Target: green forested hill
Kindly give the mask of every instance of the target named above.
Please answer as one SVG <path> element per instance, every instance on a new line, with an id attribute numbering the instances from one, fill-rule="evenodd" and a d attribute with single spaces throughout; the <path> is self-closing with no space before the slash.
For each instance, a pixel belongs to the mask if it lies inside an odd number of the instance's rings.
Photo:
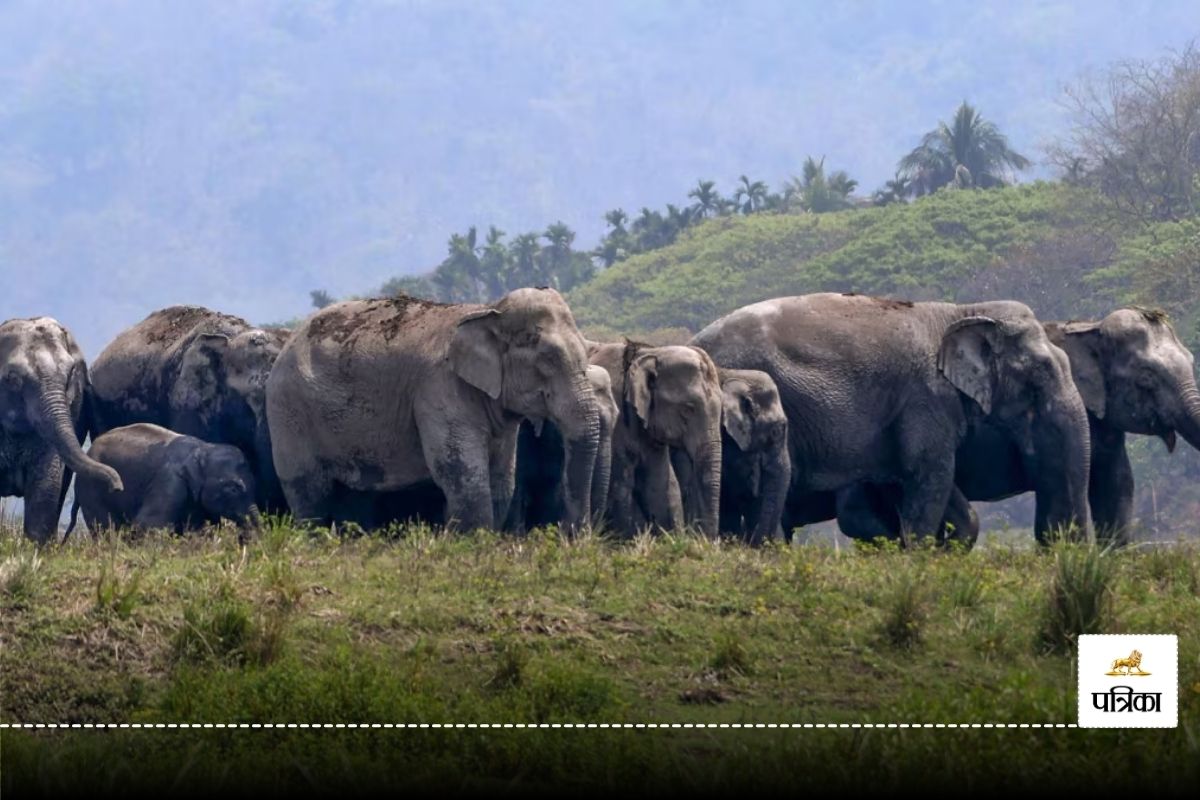
<path id="1" fill-rule="evenodd" d="M 928 299 L 966 300 L 1020 295 L 1045 317 L 1101 311 L 1104 302 L 1074 311 L 1070 304 L 1081 300 L 1078 290 L 1063 294 L 1074 275 L 1110 265 L 1117 248 L 1111 235 L 1098 230 L 1083 194 L 1057 184 L 1041 183 L 992 191 L 944 191 L 912 203 L 823 214 L 761 215 L 719 218 L 689 230 L 676 244 L 619 262 L 570 296 L 581 324 L 636 332 L 676 326 L 695 330 L 736 307 L 770 297 L 821 291 L 852 291 Z"/>
<path id="2" fill-rule="evenodd" d="M 1136 303 L 1166 308 L 1186 345 L 1200 353 L 1200 218 L 1132 228 L 1114 221 L 1088 192 L 1059 184 L 1039 183 L 987 191 L 942 191 L 910 203 L 821 214 L 731 216 L 715 219 L 688 230 L 675 244 L 621 261 L 569 296 L 580 325 L 595 338 L 635 336 L 662 341 L 684 338 L 733 308 L 771 297 L 822 291 L 855 291 L 915 300 L 973 301 L 1008 298 L 1026 301 L 1043 320 L 1102 316 L 1120 305 Z M 1138 475 L 1138 513 L 1147 535 L 1170 536 L 1200 516 L 1200 455 L 1185 446 L 1171 458 L 1158 440 L 1132 436 L 1130 445 Z M 1027 522 L 1027 510 L 1010 507 L 1013 522 Z"/>

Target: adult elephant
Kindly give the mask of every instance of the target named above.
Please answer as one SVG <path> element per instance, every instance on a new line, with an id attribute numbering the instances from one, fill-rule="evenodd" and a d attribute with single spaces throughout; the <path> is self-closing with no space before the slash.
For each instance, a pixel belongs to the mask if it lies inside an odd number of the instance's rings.
<path id="1" fill-rule="evenodd" d="M 721 367 L 763 370 L 776 382 L 787 414 L 793 478 L 783 522 L 785 529 L 834 517 L 837 512 L 836 493 L 862 482 L 894 485 L 900 536 L 943 534 L 941 521 L 954 493 L 956 453 L 972 424 L 988 424 L 1012 437 L 1031 466 L 1030 478 L 1037 495 L 1036 534 L 1042 542 L 1055 527 L 1074 526 L 1086 533 L 1092 528 L 1086 495 L 1090 456 L 1087 416 L 1065 354 L 1053 344 L 1028 307 L 1014 301 L 973 304 L 913 303 L 855 295 L 816 294 L 776 299 L 744 307 L 706 327 L 695 339 Z"/>
<path id="2" fill-rule="evenodd" d="M 566 526 L 586 526 L 590 516 L 590 493 L 600 431 L 598 405 L 586 372 L 588 355 L 569 308 L 556 290 L 519 288 L 490 305 L 444 305 L 407 297 L 343 302 L 326 307 L 303 322 L 283 348 L 267 383 L 267 405 L 275 464 L 294 515 L 302 519 L 329 521 L 344 518 L 337 499 L 346 492 L 385 495 L 432 481 L 445 496 L 448 521 L 464 529 L 491 528 L 504 520 L 513 491 L 518 428 L 523 418 L 552 421 L 566 437 Z"/>
<path id="3" fill-rule="evenodd" d="M 787 421 L 777 387 L 768 374 L 755 370 L 718 369 L 723 399 L 722 422 L 722 469 L 720 507 L 720 529 L 722 533 L 739 536 L 752 545 L 774 537 L 779 529 L 791 478 L 791 464 L 788 452 Z"/>
<path id="4" fill-rule="evenodd" d="M 24 497 L 24 535 L 42 545 L 55 535 L 72 471 L 91 476 L 116 492 L 124 487 L 116 471 L 87 457 L 81 447 L 89 428 L 88 370 L 83 355 L 70 332 L 51 317 L 9 320 L 0 325 L 0 496 Z"/>
<path id="5" fill-rule="evenodd" d="M 213 443 L 232 444 L 245 453 L 255 475 L 258 507 L 271 511 L 286 511 L 286 503 L 273 465 L 265 402 L 265 382 L 289 332 L 283 329 L 257 329 L 240 318 L 196 306 L 174 306 L 157 311 L 113 340 L 93 363 L 94 427 L 97 434 L 139 422 L 151 423 Z"/>
<path id="6" fill-rule="evenodd" d="M 1126 433 L 1159 436 L 1173 452 L 1179 435 L 1200 450 L 1200 392 L 1197 388 L 1193 355 L 1178 338 L 1165 313 L 1136 307 L 1116 310 L 1099 321 L 1047 322 L 1043 325 L 1049 339 L 1068 355 L 1074 380 L 1088 413 L 1092 456 L 1088 492 L 1092 520 L 1099 538 L 1120 544 L 1128 541 L 1132 522 L 1134 481 L 1126 446 Z M 976 424 L 957 454 L 956 483 L 967 500 L 996 500 L 1034 489 L 1035 465 L 1011 436 L 996 426 Z M 894 526 L 894 510 L 885 487 L 858 487 L 840 506 L 850 512 L 850 520 L 841 520 L 843 529 L 850 535 L 868 536 Z M 947 518 L 969 531 L 978 529 L 978 518 L 964 519 L 961 500 L 948 509 Z"/>
<path id="7" fill-rule="evenodd" d="M 685 522 L 698 525 L 708 536 L 718 533 L 721 468 L 721 416 L 722 396 L 716 366 L 701 348 L 690 346 L 653 346 L 629 341 L 622 343 L 589 343 L 590 362 L 606 369 L 611 380 L 613 394 L 621 408 L 612 443 L 612 472 L 607 509 L 610 523 L 624 535 L 632 535 L 642 523 L 674 530 Z M 681 502 L 680 490 L 691 499 L 686 509 Z M 671 448 L 680 452 L 672 470 Z"/>
<path id="8" fill-rule="evenodd" d="M 505 529 L 521 532 L 561 523 L 566 515 L 565 491 L 566 475 L 566 443 L 560 429 L 550 421 L 542 423 L 525 421 L 521 425 L 518 437 L 516 482 L 514 494 Z M 612 394 L 611 381 L 607 371 L 598 366 L 588 365 L 587 374 L 598 404 L 600 428 L 596 464 L 594 468 L 590 504 L 594 516 L 602 513 L 608 493 L 611 472 L 612 438 L 619 411 Z"/>

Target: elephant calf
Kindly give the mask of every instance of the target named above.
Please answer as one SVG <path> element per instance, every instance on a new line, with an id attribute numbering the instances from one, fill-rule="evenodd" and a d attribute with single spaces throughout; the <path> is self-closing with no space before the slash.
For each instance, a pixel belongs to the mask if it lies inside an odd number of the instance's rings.
<path id="1" fill-rule="evenodd" d="M 791 477 L 791 465 L 787 444 L 788 423 L 775 382 L 766 373 L 755 370 L 718 369 L 723 395 L 722 426 L 723 431 L 720 512 L 720 532 L 740 536 L 752 545 L 774 536 L 779 528 Z"/>
<path id="2" fill-rule="evenodd" d="M 239 525 L 242 542 L 260 527 L 260 514 L 255 502 L 256 484 L 246 456 L 236 446 L 210 443 L 145 422 L 118 428 L 96 438 L 88 454 L 91 458 L 116 470 L 124 484 L 124 491 L 112 491 L 104 481 L 80 473 L 76 483 L 76 497 L 68 534 L 73 528 L 80 508 L 93 535 L 102 527 L 131 526 L 139 529 L 172 528 L 177 534 L 228 518 Z"/>

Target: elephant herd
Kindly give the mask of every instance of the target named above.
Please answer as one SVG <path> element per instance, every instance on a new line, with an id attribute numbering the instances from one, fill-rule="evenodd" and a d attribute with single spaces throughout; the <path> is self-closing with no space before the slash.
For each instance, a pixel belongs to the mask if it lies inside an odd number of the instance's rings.
<path id="1" fill-rule="evenodd" d="M 54 538 L 72 474 L 76 476 L 76 505 L 93 531 L 108 526 L 186 529 L 228 518 L 252 536 L 265 510 L 301 520 L 376 528 L 407 518 L 464 529 L 493 528 L 521 531 L 553 523 L 574 531 L 599 522 L 619 534 L 687 525 L 757 543 L 809 523 L 834 519 L 855 538 L 931 536 L 972 545 L 980 527 L 970 503 L 1035 492 L 1034 534 L 1043 542 L 1058 529 L 1124 541 L 1132 524 L 1133 481 L 1125 435 L 1158 435 L 1173 450 L 1177 434 L 1200 449 L 1200 399 L 1192 357 L 1161 312 L 1127 307 L 1094 322 L 1041 322 L 1020 302 L 916 303 L 851 294 L 817 294 L 773 299 L 740 308 L 706 326 L 686 346 L 588 341 L 556 290 L 517 289 L 490 305 L 444 305 L 405 296 L 334 303 L 290 330 L 262 328 L 205 308 L 178 306 L 158 311 L 118 336 L 89 367 L 69 331 L 49 317 L 0 324 L 0 495 L 25 497 L 24 533 L 41 544 Z"/>

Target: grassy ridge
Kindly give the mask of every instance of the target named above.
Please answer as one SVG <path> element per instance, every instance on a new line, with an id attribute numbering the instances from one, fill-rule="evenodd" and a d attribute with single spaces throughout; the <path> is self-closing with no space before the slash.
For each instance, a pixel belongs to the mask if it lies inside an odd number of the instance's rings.
<path id="1" fill-rule="evenodd" d="M 685 327 L 695 331 L 717 317 L 744 304 L 771 297 L 822 291 L 848 291 L 898 295 L 914 299 L 956 299 L 971 278 L 1021 262 L 1041 245 L 1091 227 L 1084 195 L 1060 185 L 1039 183 L 986 192 L 941 192 L 913 203 L 816 215 L 760 215 L 715 219 L 687 232 L 676 244 L 619 262 L 570 296 L 581 325 L 603 325 L 616 330 L 649 330 L 666 327 Z"/>
<path id="2" fill-rule="evenodd" d="M 1159 785 L 1184 787 L 1200 776 L 1200 560 L 1194 546 L 1105 555 L 1076 545 L 1047 553 L 1002 544 L 960 554 L 772 546 L 756 550 L 681 534 L 618 544 L 590 536 L 572 542 L 548 532 L 523 539 L 435 535 L 417 528 L 398 539 L 339 540 L 277 526 L 245 553 L 232 535 L 87 543 L 38 554 L 12 531 L 0 538 L 0 688 L 3 721 L 58 722 L 1072 722 L 1076 716 L 1070 639 L 1079 630 L 1179 633 L 1181 649 L 1181 729 L 1174 731 L 678 731 L 446 731 L 13 733 L 3 735 L 3 789 L 32 781 L 47 790 L 115 781 L 166 788 L 180 778 L 229 786 L 402 786 L 451 780 L 467 788 L 498 782 L 720 786 L 748 776 L 768 785 L 826 779 L 849 786 L 873 775 L 886 784 L 929 778 L 931 760 L 944 765 L 946 785 L 988 780 L 1034 786 L 1049 780 L 1120 787 L 1150 777 Z M 1100 589 L 1074 587 L 1072 575 L 1102 575 Z M 1090 605 L 1099 610 L 1080 621 L 1072 610 Z"/>

